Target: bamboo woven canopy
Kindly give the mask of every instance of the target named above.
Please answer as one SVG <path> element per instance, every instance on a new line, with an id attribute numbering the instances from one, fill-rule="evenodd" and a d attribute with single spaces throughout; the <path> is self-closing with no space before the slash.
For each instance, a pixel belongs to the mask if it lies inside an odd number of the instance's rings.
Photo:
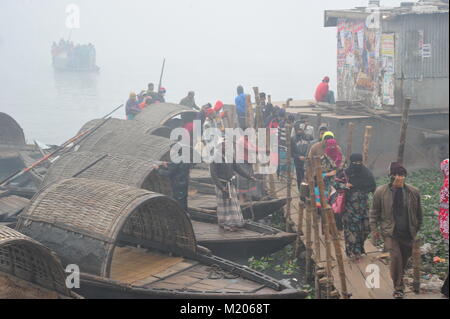
<path id="1" fill-rule="evenodd" d="M 170 161 L 170 148 L 175 142 L 163 137 L 153 135 L 145 132 L 144 128 L 137 121 L 131 121 L 115 119 L 110 119 L 91 134 L 81 141 L 79 151 L 102 152 L 112 154 L 119 154 L 126 155 L 145 160 L 155 160 Z M 94 120 L 85 124 L 80 131 L 92 128 L 98 120 Z"/>
<path id="2" fill-rule="evenodd" d="M 26 144 L 24 133 L 22 129 L 18 123 L 10 116 L 4 113 L 0 112 L 0 144 L 13 145 L 18 146 L 22 146 Z"/>
<path id="3" fill-rule="evenodd" d="M 187 251 L 194 254 L 196 250 L 196 242 L 191 222 L 187 215 L 177 202 L 163 195 L 145 190 L 111 182 L 81 178 L 71 178 L 50 185 L 40 190 L 34 197 L 27 210 L 23 213 L 18 222 L 17 229 L 45 245 L 57 253 L 64 264 L 77 264 L 82 272 L 104 277 L 110 277 L 112 257 L 116 246 L 128 243 L 138 244 L 144 247 L 148 245 L 157 245 L 161 250 L 170 251 Z"/>
<path id="4" fill-rule="evenodd" d="M 135 117 L 135 121 L 143 123 L 149 128 L 153 127 L 157 127 L 163 125 L 173 128 L 175 128 L 169 124 L 170 120 L 177 116 L 180 116 L 183 124 L 190 121 L 194 120 L 198 112 L 189 107 L 177 104 L 169 103 L 159 103 L 155 104 L 152 104 L 144 109 Z"/>
<path id="5" fill-rule="evenodd" d="M 55 291 L 65 296 L 71 296 L 70 290 L 66 287 L 65 282 L 66 276 L 60 261 L 56 255 L 46 247 L 34 240 L 8 227 L 0 225 L 0 272 L 5 273 L 47 289 L 51 291 Z"/>
<path id="6" fill-rule="evenodd" d="M 123 155 L 86 152 L 77 151 L 65 154 L 52 164 L 47 173 L 41 185 L 43 187 L 61 180 L 73 177 L 74 175 L 79 174 L 75 177 L 109 181 L 144 189 L 172 196 L 171 182 L 169 177 L 163 176 L 158 173 L 158 169 L 155 169 L 155 165 L 159 165 L 163 162 L 155 161 L 146 161 Z"/>

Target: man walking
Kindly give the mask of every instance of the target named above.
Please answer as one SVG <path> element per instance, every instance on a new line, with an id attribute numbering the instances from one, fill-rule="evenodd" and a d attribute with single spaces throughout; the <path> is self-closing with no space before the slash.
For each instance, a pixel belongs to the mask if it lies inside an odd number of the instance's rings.
<path id="1" fill-rule="evenodd" d="M 380 225 L 381 235 L 383 236 L 386 248 L 390 254 L 390 271 L 394 287 L 393 297 L 397 299 L 402 299 L 404 295 L 404 286 L 403 277 L 407 263 L 412 254 L 412 249 L 414 240 L 422 224 L 422 210 L 419 189 L 405 183 L 405 179 L 407 175 L 407 170 L 399 163 L 395 162 L 390 164 L 390 183 L 378 187 L 374 194 L 372 208 L 370 211 L 370 227 L 374 238 L 381 237 L 376 228 Z"/>

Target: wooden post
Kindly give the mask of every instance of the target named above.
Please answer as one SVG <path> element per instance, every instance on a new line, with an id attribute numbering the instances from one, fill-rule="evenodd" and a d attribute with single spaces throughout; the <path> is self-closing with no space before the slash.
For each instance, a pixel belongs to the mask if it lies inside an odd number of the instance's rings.
<path id="1" fill-rule="evenodd" d="M 350 156 L 352 151 L 352 147 L 353 133 L 355 125 L 353 122 L 349 122 L 351 123 L 348 123 L 348 132 L 347 139 L 346 158 L 346 162 L 349 163 Z"/>
<path id="2" fill-rule="evenodd" d="M 319 137 L 319 129 L 322 123 L 322 118 L 321 113 L 319 113 L 317 114 L 316 127 L 316 132 L 318 139 Z"/>
<path id="3" fill-rule="evenodd" d="M 339 236 L 335 222 L 333 213 L 331 208 L 328 204 L 325 197 L 324 192 L 324 183 L 322 175 L 322 169 L 320 165 L 320 159 L 315 157 L 316 172 L 316 176 L 319 188 L 321 204 L 324 214 L 325 241 L 328 242 L 325 249 L 329 249 L 330 234 L 332 236 L 336 259 L 338 265 L 341 287 L 341 292 L 343 299 L 348 299 L 348 295 L 346 283 L 346 278 L 342 252 L 340 242 Z M 327 269 L 328 267 L 328 262 L 331 257 L 331 251 L 329 254 L 327 251 Z M 327 287 L 327 292 L 331 288 Z"/>
<path id="4" fill-rule="evenodd" d="M 285 127 L 286 133 L 287 155 L 287 160 L 286 158 L 287 166 L 287 201 L 285 218 L 286 224 L 286 230 L 288 233 L 289 229 L 289 224 L 291 216 L 290 217 L 292 198 L 291 200 L 292 194 L 292 171 L 291 166 L 292 160 L 291 139 L 292 125 L 288 122 Z"/>
<path id="5" fill-rule="evenodd" d="M 327 283 L 326 287 L 327 295 L 327 299 L 329 299 L 331 294 L 331 287 L 332 275 L 331 271 L 332 269 L 331 258 L 332 258 L 331 254 L 330 233 L 330 228 L 325 214 L 325 218 L 322 218 L 322 222 L 324 230 L 325 243 L 326 261 L 326 265 Z M 324 182 L 322 176 L 322 169 L 319 156 L 313 159 L 316 172 L 316 177 L 319 190 L 321 205 L 322 212 L 326 206 L 326 200 L 324 194 L 325 187 Z"/>
<path id="6" fill-rule="evenodd" d="M 311 158 L 307 158 L 306 163 L 310 169 L 306 171 L 307 176 L 306 177 L 308 182 L 309 190 L 309 205 L 310 211 L 307 212 L 311 218 L 312 215 L 312 227 L 314 231 L 314 258 L 317 266 L 321 260 L 321 250 L 320 246 L 321 244 L 320 239 L 319 228 L 319 224 L 316 204 L 315 199 L 315 194 L 314 189 L 315 183 L 314 178 L 315 172 L 314 168 L 314 164 Z M 321 292 L 320 288 L 318 271 L 316 268 L 315 275 L 315 294 L 316 299 L 321 299 Z M 312 248 L 306 253 L 308 259 L 308 252 L 310 254 L 309 257 L 310 259 L 312 256 Z M 307 248 L 308 250 L 308 243 Z"/>
<path id="7" fill-rule="evenodd" d="M 256 115 L 255 128 L 263 128 L 264 126 L 262 112 L 261 107 L 261 103 L 259 95 L 259 88 L 257 87 L 253 87 L 254 95 L 255 93 L 256 111 Z"/>
<path id="8" fill-rule="evenodd" d="M 364 139 L 363 146 L 363 163 L 366 167 L 368 162 L 369 148 L 370 141 L 372 134 L 372 126 L 366 126 L 365 129 Z"/>
<path id="9" fill-rule="evenodd" d="M 294 256 L 298 258 L 300 253 L 301 241 L 301 236 L 303 233 L 303 222 L 305 206 L 303 201 L 299 199 L 297 214 L 298 212 L 297 227 L 297 238 L 295 248 Z"/>
<path id="10" fill-rule="evenodd" d="M 326 210 L 325 208 L 326 217 L 330 226 L 330 229 L 333 241 L 335 251 L 336 259 L 338 265 L 339 273 L 341 288 L 341 294 L 343 299 L 348 299 L 349 295 L 347 290 L 345 270 L 343 256 L 339 236 L 335 222 L 334 215 L 333 211 L 332 211 L 331 207 L 327 206 Z"/>
<path id="11" fill-rule="evenodd" d="M 253 115 L 253 107 L 251 101 L 251 97 L 250 95 L 246 95 L 246 128 L 250 127 L 254 127 L 253 122 L 254 124 Z"/>
<path id="12" fill-rule="evenodd" d="M 402 121 L 400 133 L 400 141 L 398 151 L 397 162 L 402 163 L 403 163 L 404 159 L 404 152 L 405 148 L 406 134 L 408 123 L 408 117 L 411 100 L 411 98 L 405 98 L 405 103 L 402 114 Z"/>
<path id="13" fill-rule="evenodd" d="M 420 292 L 420 281 L 421 261 L 421 251 L 420 253 L 421 240 L 418 238 L 416 238 L 413 245 L 413 291 L 417 294 L 421 293 Z"/>

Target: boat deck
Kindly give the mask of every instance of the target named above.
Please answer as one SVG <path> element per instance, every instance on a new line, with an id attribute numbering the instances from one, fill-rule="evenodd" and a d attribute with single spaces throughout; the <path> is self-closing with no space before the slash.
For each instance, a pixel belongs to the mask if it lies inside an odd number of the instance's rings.
<path id="1" fill-rule="evenodd" d="M 212 267 L 199 264 L 198 262 L 179 257 L 174 257 L 152 251 L 131 247 L 116 247 L 115 250 L 111 270 L 111 279 L 136 286 L 142 286 L 152 288 L 199 291 L 218 293 L 230 292 L 239 293 L 274 293 L 275 291 L 261 284 L 217 270 Z"/>

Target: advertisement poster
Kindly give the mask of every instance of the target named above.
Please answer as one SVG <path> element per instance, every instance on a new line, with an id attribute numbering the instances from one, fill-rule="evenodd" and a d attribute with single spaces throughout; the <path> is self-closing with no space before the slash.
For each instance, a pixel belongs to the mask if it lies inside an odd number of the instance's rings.
<path id="1" fill-rule="evenodd" d="M 394 90 L 395 84 L 394 80 L 395 64 L 395 33 L 384 33 L 381 37 L 381 48 L 382 70 L 383 75 L 382 94 L 382 103 L 385 105 L 394 105 L 395 102 L 394 97 Z"/>
<path id="2" fill-rule="evenodd" d="M 374 105 L 374 98 L 378 91 L 377 87 L 379 70 L 380 46 L 380 36 L 378 30 L 366 28 L 364 21 L 360 21 L 343 19 L 339 19 L 337 26 L 337 41 L 338 39 L 337 57 L 338 95 L 340 100 L 354 101 L 359 100 L 364 100 L 373 107 Z"/>

